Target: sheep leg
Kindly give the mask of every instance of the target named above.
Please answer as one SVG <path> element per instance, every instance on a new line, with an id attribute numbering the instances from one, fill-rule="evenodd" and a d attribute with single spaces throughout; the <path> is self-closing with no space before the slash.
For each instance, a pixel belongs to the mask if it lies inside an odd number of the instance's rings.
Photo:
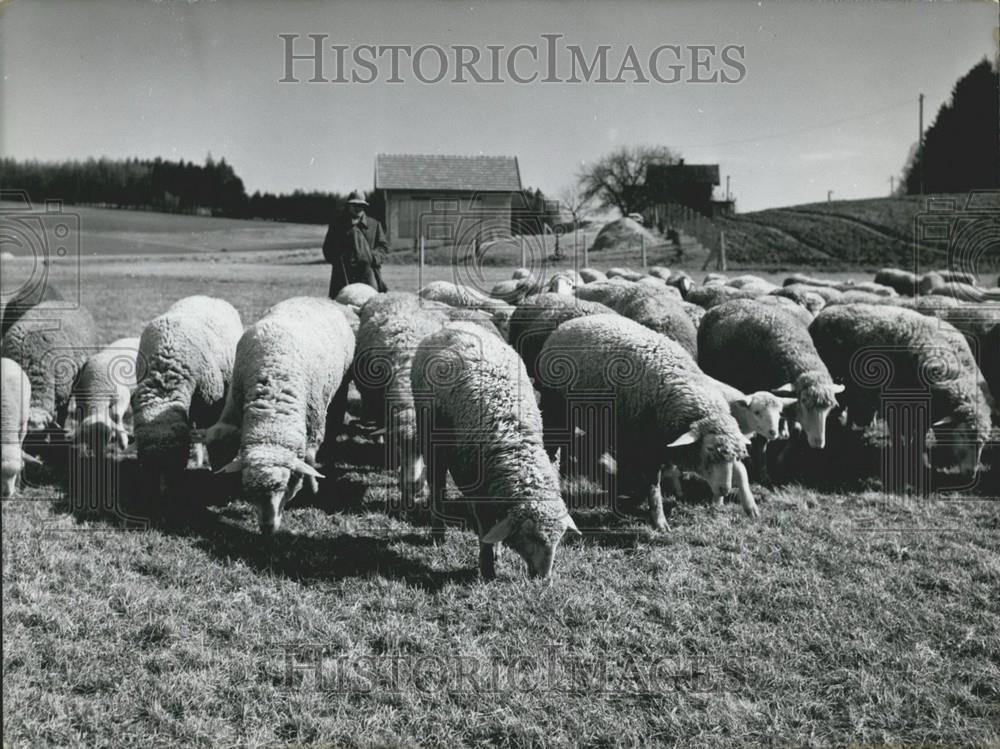
<path id="1" fill-rule="evenodd" d="M 440 465 L 439 460 L 435 460 L 433 456 L 429 454 L 427 464 L 427 480 L 429 487 L 430 504 L 432 528 L 431 534 L 433 543 L 438 546 L 444 543 L 446 526 L 444 512 L 444 503 L 447 471 Z"/>
<path id="2" fill-rule="evenodd" d="M 658 531 L 669 531 L 669 527 L 667 523 L 663 508 L 663 496 L 660 488 L 661 472 L 659 467 L 648 476 L 647 487 L 647 499 L 650 516 L 650 521 L 653 527 Z"/>
<path id="3" fill-rule="evenodd" d="M 495 564 L 496 560 L 494 545 L 480 542 L 479 555 L 479 567 L 481 575 L 484 580 L 494 580 L 496 576 Z"/>
<path id="4" fill-rule="evenodd" d="M 749 479 L 746 469 L 741 461 L 736 461 L 734 465 L 734 483 L 741 506 L 746 514 L 753 519 L 758 519 L 760 514 L 758 507 L 750 490 Z"/>

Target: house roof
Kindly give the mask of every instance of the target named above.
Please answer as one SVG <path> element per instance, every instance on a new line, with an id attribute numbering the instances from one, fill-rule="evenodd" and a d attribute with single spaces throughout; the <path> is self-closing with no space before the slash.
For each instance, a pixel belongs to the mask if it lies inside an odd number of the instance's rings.
<path id="1" fill-rule="evenodd" d="M 506 192 L 521 191 L 522 187 L 517 158 L 508 156 L 473 156 L 394 154 L 377 154 L 375 166 L 375 188 L 394 190 L 452 190 L 489 192 L 493 191 Z"/>
<path id="2" fill-rule="evenodd" d="M 670 184 L 691 183 L 708 183 L 714 185 L 720 185 L 719 164 L 686 164 L 682 163 L 673 165 L 659 164 L 650 164 L 647 168 L 647 181 L 651 177 L 653 182 L 666 182 Z"/>

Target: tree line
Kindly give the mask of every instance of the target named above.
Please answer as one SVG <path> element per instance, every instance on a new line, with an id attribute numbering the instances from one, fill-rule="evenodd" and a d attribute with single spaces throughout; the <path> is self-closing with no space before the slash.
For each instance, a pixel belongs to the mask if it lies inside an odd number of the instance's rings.
<path id="1" fill-rule="evenodd" d="M 208 215 L 248 219 L 252 218 L 301 223 L 328 224 L 345 206 L 347 196 L 337 192 L 296 190 L 288 195 L 257 191 L 248 196 L 243 182 L 223 157 L 216 161 L 209 153 L 203 166 L 186 160 L 144 159 L 133 158 L 118 160 L 105 158 L 54 162 L 0 158 L 0 189 L 25 191 L 35 204 L 57 199 L 72 204 Z M 527 188 L 515 205 L 516 215 L 523 218 L 525 228 L 559 222 L 558 211 L 540 190 Z M 370 215 L 384 222 L 385 210 L 383 194 L 374 190 L 366 193 Z"/>

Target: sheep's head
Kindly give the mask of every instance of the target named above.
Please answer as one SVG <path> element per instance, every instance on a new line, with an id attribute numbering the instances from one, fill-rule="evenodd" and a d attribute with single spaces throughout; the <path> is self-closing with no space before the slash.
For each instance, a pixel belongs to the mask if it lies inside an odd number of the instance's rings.
<path id="1" fill-rule="evenodd" d="M 128 447 L 129 438 L 122 422 L 122 414 L 117 398 L 99 399 L 78 401 L 74 410 L 76 426 L 72 436 L 73 442 L 84 454 L 103 455 L 114 443 L 123 450 Z"/>
<path id="2" fill-rule="evenodd" d="M 732 408 L 742 416 L 742 420 L 754 433 L 763 437 L 768 440 L 777 439 L 780 435 L 780 423 L 783 410 L 790 405 L 798 401 L 794 398 L 783 398 L 765 391 L 759 391 L 747 396 L 741 400 L 733 401 Z"/>
<path id="3" fill-rule="evenodd" d="M 715 498 L 723 497 L 732 490 L 733 471 L 734 463 L 747 457 L 747 439 L 743 436 L 735 419 L 728 414 L 722 416 L 709 416 L 694 422 L 686 432 L 668 444 L 668 448 L 689 446 L 697 452 L 693 460 L 685 461 L 695 467 L 698 473 L 711 487 Z"/>
<path id="4" fill-rule="evenodd" d="M 978 414 L 972 409 L 959 408 L 952 414 L 935 422 L 932 426 L 934 431 L 935 457 L 956 467 L 961 477 L 970 481 L 975 478 L 978 471 L 979 462 L 990 432 L 988 421 L 984 424 Z M 954 435 L 953 439 L 943 440 L 942 435 L 949 432 Z"/>
<path id="5" fill-rule="evenodd" d="M 796 419 L 801 425 L 811 448 L 824 449 L 826 436 L 825 429 L 827 417 L 832 409 L 837 405 L 836 396 L 844 390 L 844 386 L 834 384 L 827 373 L 815 371 L 802 373 L 793 383 L 787 384 L 771 392 L 781 397 L 794 396 L 797 400 Z"/>
<path id="6" fill-rule="evenodd" d="M 281 528 L 283 507 L 302 489 L 303 477 L 324 478 L 316 469 L 289 449 L 271 446 L 258 445 L 244 448 L 241 454 L 221 469 L 219 473 L 242 472 L 243 498 L 257 507 L 260 531 L 266 535 L 271 535 Z"/>
<path id="7" fill-rule="evenodd" d="M 180 474 L 187 465 L 190 449 L 190 429 L 186 409 L 179 405 L 173 405 L 161 411 L 151 418 L 144 418 L 141 412 L 136 414 L 135 425 L 135 433 L 138 462 L 144 469 L 154 472 L 161 493 L 166 491 L 169 478 Z"/>
<path id="8" fill-rule="evenodd" d="M 503 542 L 517 552 L 527 564 L 530 577 L 547 577 L 551 572 L 556 551 L 565 533 L 579 534 L 577 527 L 560 500 L 557 512 L 551 512 L 552 502 L 540 503 L 525 503 L 515 507 L 481 539 L 483 543 L 492 544 Z"/>

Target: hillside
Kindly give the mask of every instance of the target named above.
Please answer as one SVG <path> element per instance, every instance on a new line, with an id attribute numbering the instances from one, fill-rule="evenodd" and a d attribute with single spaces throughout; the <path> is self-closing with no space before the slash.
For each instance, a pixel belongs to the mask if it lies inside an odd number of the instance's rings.
<path id="1" fill-rule="evenodd" d="M 914 262 L 914 240 L 918 217 L 928 213 L 928 202 L 933 200 L 934 218 L 960 215 L 967 207 L 968 195 L 959 194 L 814 203 L 748 213 L 712 222 L 727 235 L 727 256 L 730 261 L 753 266 L 812 266 L 829 268 L 856 267 L 876 268 L 885 265 L 912 266 Z M 923 237 L 919 241 L 921 265 L 941 265 L 947 261 L 948 240 Z M 996 212 L 1000 206 L 997 194 L 980 194 L 975 209 Z M 980 257 L 980 269 L 989 270 L 1000 264 L 1000 256 Z"/>

